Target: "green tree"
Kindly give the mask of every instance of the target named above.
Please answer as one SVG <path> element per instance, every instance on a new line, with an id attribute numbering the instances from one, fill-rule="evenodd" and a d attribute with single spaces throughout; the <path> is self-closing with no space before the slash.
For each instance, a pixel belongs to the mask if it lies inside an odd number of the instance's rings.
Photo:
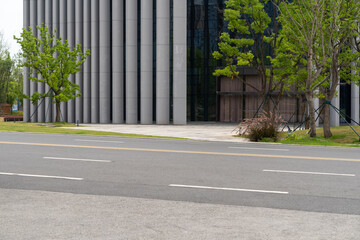
<path id="1" fill-rule="evenodd" d="M 35 92 L 30 98 L 33 103 L 35 103 L 41 98 L 49 97 L 56 105 L 56 122 L 60 121 L 60 102 L 66 102 L 80 96 L 80 87 L 69 80 L 70 75 L 74 75 L 81 70 L 81 66 L 90 54 L 90 50 L 88 50 L 83 54 L 81 46 L 79 43 L 72 49 L 68 42 L 56 37 L 50 33 L 48 28 L 45 24 L 41 26 L 37 26 L 37 28 L 40 33 L 40 37 L 34 36 L 31 28 L 23 30 L 19 38 L 14 37 L 20 45 L 22 50 L 22 56 L 25 60 L 22 66 L 30 68 L 29 77 L 32 81 L 44 83 L 49 86 L 50 91 L 42 94 Z M 38 74 L 38 78 L 33 77 L 32 73 L 36 71 Z"/>
<path id="2" fill-rule="evenodd" d="M 356 0 L 327 0 L 326 5 L 327 5 L 326 18 L 324 29 L 331 29 L 332 35 L 327 35 L 328 31 L 325 31 L 326 41 L 329 41 L 329 47 L 327 50 L 330 57 L 327 63 L 325 71 L 324 78 L 329 79 L 321 88 L 321 92 L 326 102 L 330 102 L 336 94 L 336 89 L 340 82 L 342 80 L 348 83 L 359 83 L 359 75 L 353 73 L 360 71 L 358 62 L 360 57 L 358 24 L 360 20 L 360 1 Z M 327 103 L 324 107 L 324 125 L 323 127 L 324 137 L 328 138 L 332 136 L 330 128 L 330 107 Z"/>
<path id="3" fill-rule="evenodd" d="M 359 52 L 354 51 L 355 47 L 353 43 L 358 40 L 358 27 L 360 7 L 358 0 L 312 0 L 308 1 L 298 0 L 291 1 L 283 0 L 279 7 L 281 13 L 279 19 L 282 25 L 282 30 L 281 34 L 284 40 L 283 47 L 278 49 L 277 59 L 274 60 L 274 64 L 280 69 L 286 69 L 282 74 L 288 75 L 292 82 L 301 91 L 305 93 L 309 107 L 310 129 L 310 136 L 316 136 L 314 97 L 319 97 L 324 98 L 326 102 L 330 102 L 335 95 L 337 86 L 340 84 L 340 79 L 350 82 L 358 82 L 359 78 L 351 72 L 354 68 L 358 68 L 358 64 L 354 64 L 359 60 Z M 325 104 L 324 109 L 324 137 L 331 137 L 330 124 L 330 111 L 329 104 Z M 299 63 L 295 68 L 295 61 Z"/>
<path id="4" fill-rule="evenodd" d="M 215 51 L 213 55 L 215 58 L 224 62 L 224 67 L 215 71 L 214 75 L 236 78 L 265 97 L 266 94 L 273 93 L 276 89 L 282 92 L 287 85 L 284 78 L 279 78 L 275 75 L 271 60 L 276 55 L 275 51 L 281 43 L 279 36 L 279 24 L 277 20 L 278 13 L 277 5 L 280 0 L 229 0 L 225 2 L 227 7 L 224 12 L 225 19 L 228 23 L 228 29 L 231 33 L 225 32 L 221 34 L 219 46 L 219 51 Z M 239 75 L 240 74 L 239 67 L 250 66 L 256 70 L 259 75 L 261 83 L 259 88 L 250 83 L 243 80 Z M 266 5 L 273 7 L 272 18 L 265 10 Z"/>
<path id="5" fill-rule="evenodd" d="M 9 52 L 6 56 L 5 54 L 4 57 L 0 57 L 0 103 L 7 103 L 12 104 L 11 100 L 9 98 L 9 91 L 11 83 L 11 71 L 13 66 L 13 62 L 11 58 Z"/>
<path id="6" fill-rule="evenodd" d="M 8 103 L 12 104 L 16 103 L 16 100 L 19 100 L 19 102 L 22 106 L 24 94 L 23 93 L 23 70 L 21 66 L 23 64 L 23 60 L 18 53 L 17 55 L 13 56 L 13 66 L 12 66 L 10 79 L 8 95 Z"/>
<path id="7" fill-rule="evenodd" d="M 325 29 L 326 23 L 329 19 L 325 19 L 326 7 L 326 0 L 311 0 L 307 1 L 301 0 L 296 0 L 290 1 L 286 0 L 282 0 L 279 8 L 281 12 L 279 19 L 282 25 L 282 36 L 284 40 L 284 47 L 278 49 L 279 53 L 279 57 L 276 61 L 279 66 L 288 66 L 286 74 L 291 75 L 297 74 L 291 77 L 299 90 L 305 93 L 309 110 L 310 136 L 315 138 L 316 134 L 316 121 L 314 103 L 314 99 L 319 88 L 327 81 L 327 77 L 322 77 L 326 64 L 329 58 L 328 50 L 330 47 L 329 41 L 325 41 L 332 38 L 334 28 L 329 29 Z M 288 61 L 292 62 L 297 61 L 301 64 L 294 69 L 289 69 L 293 65 Z"/>

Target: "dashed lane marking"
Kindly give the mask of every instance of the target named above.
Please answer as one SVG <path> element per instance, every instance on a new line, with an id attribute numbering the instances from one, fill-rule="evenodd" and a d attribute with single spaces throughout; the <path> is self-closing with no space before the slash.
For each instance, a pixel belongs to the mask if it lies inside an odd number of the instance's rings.
<path id="1" fill-rule="evenodd" d="M 260 190 L 252 189 L 248 189 L 230 188 L 214 187 L 204 186 L 188 185 L 174 184 L 170 184 L 169 187 L 189 188 L 195 189 L 199 189 L 216 190 L 232 191 L 249 192 L 262 193 L 281 194 L 289 194 L 289 192 L 279 191 Z"/>

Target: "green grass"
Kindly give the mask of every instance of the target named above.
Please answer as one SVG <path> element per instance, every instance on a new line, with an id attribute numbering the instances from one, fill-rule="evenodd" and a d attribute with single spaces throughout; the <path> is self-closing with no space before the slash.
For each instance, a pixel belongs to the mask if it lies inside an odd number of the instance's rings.
<path id="1" fill-rule="evenodd" d="M 23 111 L 11 111 L 11 113 L 9 114 L 19 116 L 23 115 Z"/>
<path id="2" fill-rule="evenodd" d="M 15 122 L 17 123 L 11 122 L 0 122 L 0 131 L 26 132 L 37 133 L 43 133 L 66 134 L 89 135 L 108 136 L 131 137 L 154 138 L 177 139 L 185 139 L 183 138 L 167 137 L 133 134 L 117 133 L 111 132 L 97 131 L 85 130 L 81 129 L 81 126 L 76 129 L 68 129 L 63 127 L 76 127 L 76 125 L 67 123 L 31 123 Z"/>
<path id="3" fill-rule="evenodd" d="M 317 138 L 310 138 L 307 132 L 308 130 L 295 131 L 292 135 L 287 138 L 288 133 L 281 133 L 280 140 L 279 142 L 285 144 L 294 144 L 309 145 L 330 146 L 353 147 L 360 147 L 359 137 L 353 132 L 349 126 L 344 126 L 338 127 L 331 128 L 333 135 L 331 138 L 323 138 L 323 129 L 317 129 Z M 353 126 L 356 131 L 360 134 L 360 126 Z"/>

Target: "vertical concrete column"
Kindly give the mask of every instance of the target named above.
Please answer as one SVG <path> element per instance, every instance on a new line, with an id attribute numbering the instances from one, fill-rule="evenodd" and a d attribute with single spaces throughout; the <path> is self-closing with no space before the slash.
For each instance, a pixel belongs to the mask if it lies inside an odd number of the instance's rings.
<path id="1" fill-rule="evenodd" d="M 187 1 L 181 0 L 174 0 L 173 3 L 173 124 L 186 124 L 186 106 L 187 96 L 186 92 L 187 78 L 187 12 Z"/>
<path id="2" fill-rule="evenodd" d="M 37 25 L 40 26 L 45 23 L 45 0 L 38 0 L 37 3 Z M 38 118 L 38 122 L 45 122 L 45 99 L 40 99 L 38 102 L 38 112 L 37 110 Z M 44 94 L 45 92 L 45 84 L 40 82 L 37 83 L 38 91 L 40 94 Z M 42 79 L 41 73 L 38 73 L 38 79 Z M 38 37 L 39 38 L 41 37 L 39 29 L 37 33 Z"/>
<path id="3" fill-rule="evenodd" d="M 356 125 L 355 121 L 356 122 L 359 123 L 360 119 L 359 118 L 359 113 L 360 109 L 359 104 L 359 86 L 354 83 L 352 83 L 351 86 L 351 117 L 355 122 L 352 122 L 353 125 Z"/>
<path id="4" fill-rule="evenodd" d="M 156 120 L 157 124 L 169 124 L 170 106 L 170 40 L 170 0 L 157 0 L 156 9 L 157 19 L 156 40 L 157 38 L 156 70 L 157 68 L 156 77 Z"/>
<path id="5" fill-rule="evenodd" d="M 331 107 L 330 108 L 330 125 L 331 127 L 335 127 L 340 125 L 340 117 L 338 113 Z M 331 104 L 335 106 L 335 107 L 339 109 L 340 107 L 340 86 L 337 86 L 337 90 L 338 96 L 333 98 L 331 102 Z"/>
<path id="6" fill-rule="evenodd" d="M 138 88 L 137 80 L 138 78 L 137 69 L 138 64 L 137 55 L 137 46 L 138 36 L 137 32 L 138 26 L 137 18 L 138 14 L 138 8 L 136 0 L 126 0 L 126 15 L 125 19 L 126 29 L 126 88 L 126 123 L 131 124 L 137 123 L 138 119 L 138 96 L 137 98 Z"/>
<path id="7" fill-rule="evenodd" d="M 112 10 L 112 94 L 113 98 L 112 101 L 113 123 L 124 123 L 124 67 L 124 26 L 124 0 L 113 1 Z"/>
<path id="8" fill-rule="evenodd" d="M 55 38 L 58 39 L 59 35 L 59 0 L 52 0 L 52 28 Z M 54 122 L 56 118 L 56 105 L 54 101 L 53 103 L 52 110 L 53 114 L 52 118 Z M 56 33 L 55 31 L 56 28 Z"/>
<path id="9" fill-rule="evenodd" d="M 59 16 L 59 35 L 62 39 L 62 41 L 65 41 L 67 38 L 67 1 L 65 0 L 59 0 L 60 9 Z M 67 110 L 68 106 L 67 102 L 63 102 L 62 104 L 61 102 L 61 113 L 62 117 L 61 120 L 67 122 L 68 122 L 68 114 Z"/>
<path id="10" fill-rule="evenodd" d="M 318 110 L 318 109 L 320 105 L 319 104 L 319 99 L 320 98 L 316 97 L 314 99 L 314 109 L 319 111 L 316 112 L 315 114 L 315 118 L 317 118 L 316 125 L 318 127 L 319 127 L 320 119 L 318 116 L 319 112 L 320 114 L 321 109 Z"/>
<path id="11" fill-rule="evenodd" d="M 67 0 L 67 38 L 71 51 L 75 46 L 75 1 L 73 0 Z M 74 123 L 75 121 L 75 101 L 76 100 L 72 99 L 68 101 L 68 122 Z M 69 79 L 72 83 L 75 83 L 75 76 L 70 74 Z"/>
<path id="12" fill-rule="evenodd" d="M 83 8 L 83 0 L 75 0 L 75 12 L 76 10 L 75 19 L 75 43 L 77 44 L 81 44 L 83 50 Z M 82 66 L 81 70 L 76 74 L 75 78 L 75 82 L 80 88 L 81 97 L 76 98 L 75 101 L 75 121 L 83 122 L 83 98 L 84 94 L 83 83 L 83 75 L 84 67 Z M 77 59 L 80 60 L 80 58 Z"/>
<path id="13" fill-rule="evenodd" d="M 88 57 L 85 63 L 84 64 L 84 68 L 83 73 L 84 71 L 83 88 L 83 113 L 84 111 L 83 118 L 83 122 L 86 123 L 90 123 L 91 121 L 91 68 L 92 56 Z M 83 46 L 85 51 L 89 49 L 91 50 L 91 0 L 84 0 L 83 9 L 83 31 L 84 37 L 83 42 L 84 42 Z M 93 52 L 90 54 L 93 55 Z"/>
<path id="14" fill-rule="evenodd" d="M 30 0 L 24 0 L 23 3 L 23 28 L 29 29 L 28 28 L 30 24 Z M 31 83 L 29 77 L 29 68 L 24 67 L 23 72 L 24 76 L 23 81 L 23 93 L 28 96 L 30 95 L 30 85 Z M 23 102 L 23 121 L 27 123 L 30 119 L 30 103 L 29 99 L 24 99 Z M 26 59 L 23 60 L 26 61 Z"/>
<path id="15" fill-rule="evenodd" d="M 52 22 L 52 0 L 46 0 L 45 3 L 45 23 L 51 33 L 53 33 Z M 52 102 L 51 98 L 47 97 L 46 99 L 45 97 L 45 122 L 52 122 Z M 45 83 L 45 91 L 46 93 L 50 93 L 50 88 L 47 83 L 46 85 Z"/>
<path id="16" fill-rule="evenodd" d="M 111 107 L 111 59 L 111 27 L 110 23 L 111 19 L 110 17 L 111 9 L 111 4 L 110 0 L 102 0 L 100 5 L 99 24 L 100 39 L 99 40 L 99 50 L 100 58 L 99 71 L 100 89 L 99 93 L 100 97 L 99 101 L 100 105 L 100 123 L 110 123 Z"/>
<path id="17" fill-rule="evenodd" d="M 99 0 L 91 0 L 91 53 L 92 51 L 91 58 L 91 123 L 99 123 Z"/>
<path id="18" fill-rule="evenodd" d="M 37 1 L 35 0 L 30 0 L 30 25 L 32 29 L 34 35 L 37 36 L 37 28 L 36 30 L 37 22 Z M 37 111 L 37 106 L 33 104 L 30 104 L 30 112 L 31 122 L 37 122 L 37 114 L 36 109 Z M 29 96 L 33 96 L 31 95 L 38 90 L 38 87 L 36 82 L 30 82 L 30 92 Z M 37 77 L 37 73 L 35 71 L 32 75 L 32 77 Z"/>
<path id="19" fill-rule="evenodd" d="M 141 124 L 153 124 L 153 60 L 153 0 L 141 0 L 141 64 L 141 91 L 140 89 L 141 97 Z"/>

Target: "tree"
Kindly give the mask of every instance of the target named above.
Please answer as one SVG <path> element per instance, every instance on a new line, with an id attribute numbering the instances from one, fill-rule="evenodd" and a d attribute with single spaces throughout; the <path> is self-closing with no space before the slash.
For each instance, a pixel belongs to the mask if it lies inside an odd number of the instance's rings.
<path id="1" fill-rule="evenodd" d="M 325 75 L 328 75 L 329 82 L 321 87 L 321 91 L 326 102 L 331 102 L 336 93 L 337 86 L 340 84 L 340 79 L 349 83 L 354 82 L 358 84 L 359 82 L 359 76 L 353 73 L 354 70 L 360 71 L 358 62 L 360 57 L 358 24 L 360 20 L 360 2 L 357 0 L 327 0 L 327 4 L 326 19 L 324 29 L 334 29 L 332 35 L 330 36 L 325 35 L 330 43 L 330 47 L 327 49 L 329 53 L 330 59 L 327 63 L 325 71 Z M 323 127 L 324 137 L 328 138 L 332 136 L 330 128 L 330 108 L 329 104 L 324 104 L 324 125 Z"/>
<path id="2" fill-rule="evenodd" d="M 231 33 L 225 32 L 221 34 L 219 46 L 219 51 L 215 51 L 213 55 L 217 59 L 224 61 L 225 67 L 215 71 L 214 75 L 219 76 L 235 77 L 262 95 L 262 97 L 277 90 L 283 91 L 286 86 L 285 79 L 279 78 L 275 75 L 271 60 L 276 55 L 275 51 L 282 42 L 278 35 L 280 30 L 278 21 L 276 19 L 279 13 L 276 6 L 280 0 L 227 0 L 224 14 L 225 20 L 228 21 L 228 29 Z M 251 66 L 258 72 L 261 83 L 261 88 L 257 87 L 243 80 L 239 75 L 239 67 Z M 266 6 L 273 11 L 268 13 L 265 9 Z"/>
<path id="3" fill-rule="evenodd" d="M 37 26 L 37 28 L 40 32 L 40 37 L 38 38 L 34 35 L 31 28 L 27 29 L 24 28 L 19 38 L 14 37 L 20 45 L 22 50 L 22 56 L 25 60 L 22 66 L 30 68 L 29 77 L 32 81 L 44 83 L 49 86 L 50 91 L 46 93 L 41 93 L 35 92 L 30 98 L 34 105 L 40 98 L 50 97 L 56 105 L 56 122 L 60 121 L 60 102 L 66 102 L 80 96 L 80 87 L 69 80 L 70 75 L 74 75 L 81 70 L 81 66 L 90 54 L 90 50 L 87 50 L 84 54 L 82 51 L 81 45 L 77 44 L 72 50 L 67 41 L 63 41 L 62 38 L 55 38 L 54 34 L 50 33 L 47 25 Z M 38 74 L 38 78 L 31 76 L 35 70 Z"/>
<path id="4" fill-rule="evenodd" d="M 12 104 L 11 98 L 10 100 L 9 98 L 9 91 L 11 83 L 11 71 L 13 66 L 13 62 L 11 58 L 9 52 L 6 56 L 5 54 L 4 57 L 0 57 L 0 103 L 7 103 Z"/>
<path id="5" fill-rule="evenodd" d="M 279 18 L 282 25 L 282 35 L 287 43 L 285 48 L 281 49 L 284 53 L 283 57 L 280 61 L 287 61 L 289 56 L 302 62 L 303 64 L 306 76 L 303 78 L 295 78 L 296 84 L 305 94 L 309 110 L 310 134 L 311 138 L 316 136 L 316 123 L 314 103 L 314 96 L 316 96 L 316 91 L 328 80 L 328 76 L 322 77 L 321 75 L 329 58 L 329 54 L 327 50 L 330 48 L 330 40 L 333 34 L 334 28 L 325 29 L 326 24 L 325 14 L 328 0 L 295 0 L 291 1 L 283 0 L 279 7 L 281 13 Z M 301 72 L 301 64 L 298 68 Z"/>
<path id="6" fill-rule="evenodd" d="M 23 61 L 19 54 L 16 55 L 12 57 L 13 63 L 13 67 L 12 65 L 10 80 L 9 84 L 8 99 L 8 103 L 11 104 L 15 104 L 17 99 L 22 106 L 24 94 L 23 93 L 23 70 L 21 66 L 23 63 Z"/>
<path id="7" fill-rule="evenodd" d="M 8 92 L 11 73 L 11 70 L 13 63 L 10 57 L 10 54 L 7 46 L 3 38 L 3 36 L 0 32 L 0 103 L 7 103 L 8 97 Z"/>
<path id="8" fill-rule="evenodd" d="M 337 87 L 340 83 L 340 79 L 350 82 L 359 82 L 359 77 L 352 73 L 352 70 L 359 68 L 358 64 L 354 64 L 359 60 L 359 51 L 354 51 L 357 47 L 352 44 L 358 42 L 358 25 L 360 13 L 360 2 L 357 0 L 312 0 L 310 1 L 298 0 L 291 1 L 283 0 L 280 6 L 281 14 L 279 18 L 283 26 L 282 33 L 287 42 L 282 49 L 278 49 L 278 54 L 282 59 L 278 58 L 275 65 L 279 66 L 286 65 L 291 68 L 290 62 L 294 62 L 294 59 L 298 59 L 301 64 L 296 68 L 293 68 L 286 73 L 293 78 L 293 82 L 299 89 L 305 93 L 309 107 L 310 123 L 310 136 L 316 136 L 315 113 L 313 102 L 313 97 L 319 97 L 324 98 L 325 102 L 324 109 L 324 125 L 323 129 L 325 137 L 331 137 L 330 124 L 330 106 L 329 104 L 335 95 Z"/>

